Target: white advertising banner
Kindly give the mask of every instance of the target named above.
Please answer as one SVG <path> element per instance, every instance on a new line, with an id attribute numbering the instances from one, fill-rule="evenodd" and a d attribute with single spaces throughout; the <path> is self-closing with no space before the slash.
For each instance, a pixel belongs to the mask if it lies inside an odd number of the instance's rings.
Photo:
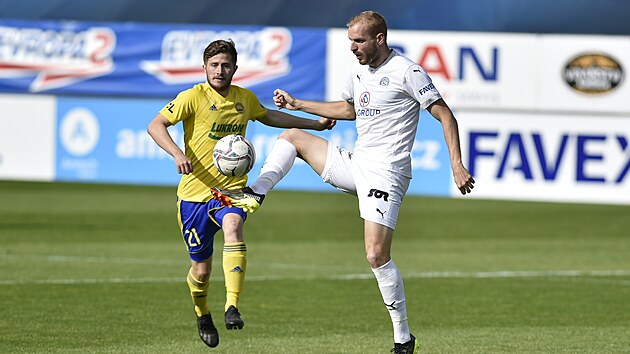
<path id="1" fill-rule="evenodd" d="M 458 119 L 465 165 L 469 168 L 476 181 L 474 192 L 471 196 L 482 198 L 623 204 L 630 204 L 630 115 L 625 117 L 606 118 L 598 115 L 573 116 L 569 115 L 535 115 L 498 113 L 458 112 Z M 452 194 L 457 195 L 459 191 L 453 190 Z"/>
<path id="2" fill-rule="evenodd" d="M 535 89 L 536 79 L 528 69 L 535 59 L 536 36 L 527 35 L 463 33 L 390 30 L 388 36 L 389 45 L 423 67 L 431 77 L 434 83 L 445 99 L 454 108 L 480 108 L 487 107 L 500 108 L 505 107 L 530 108 L 535 104 L 536 93 Z M 329 30 L 327 54 L 327 99 L 338 101 L 350 67 L 357 61 L 350 49 L 350 42 L 345 29 Z"/>
<path id="3" fill-rule="evenodd" d="M 630 113 L 630 87 L 625 72 L 630 66 L 630 37 L 618 36 L 587 36 L 453 32 L 414 31 L 390 30 L 388 36 L 389 45 L 421 65 L 429 74 L 449 105 L 455 109 L 511 109 L 533 111 L 559 111 Z M 351 51 L 346 29 L 333 29 L 328 32 L 326 98 L 338 101 L 350 67 L 357 61 Z"/>
<path id="4" fill-rule="evenodd" d="M 594 112 L 617 112 L 626 113 L 630 112 L 630 85 L 628 81 L 627 72 L 630 68 L 630 37 L 610 36 L 545 35 L 540 37 L 539 54 L 539 65 L 537 75 L 539 77 L 540 107 L 546 110 L 556 110 Z"/>
<path id="5" fill-rule="evenodd" d="M 50 181 L 54 179 L 55 162 L 55 130 L 56 98 L 52 96 L 18 95 L 3 94 L 0 97 L 0 105 L 3 109 L 0 113 L 0 179 L 33 180 Z"/>

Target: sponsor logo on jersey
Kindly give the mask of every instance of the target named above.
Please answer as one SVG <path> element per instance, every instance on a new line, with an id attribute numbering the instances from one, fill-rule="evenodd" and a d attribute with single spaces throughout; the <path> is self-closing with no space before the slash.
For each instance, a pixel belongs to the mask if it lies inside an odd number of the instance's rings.
<path id="1" fill-rule="evenodd" d="M 380 109 L 360 108 L 356 110 L 356 117 L 368 117 L 375 116 L 380 114 Z M 367 90 L 360 95 L 359 100 L 359 105 L 362 107 L 367 107 L 370 103 L 370 94 Z"/>
<path id="2" fill-rule="evenodd" d="M 379 115 L 380 113 L 380 109 L 374 109 L 365 108 L 361 109 L 357 109 L 356 112 L 356 116 L 359 117 L 366 117 L 370 116 L 370 117 Z"/>
<path id="3" fill-rule="evenodd" d="M 388 201 L 389 193 L 376 189 L 370 189 L 368 196 L 369 197 L 374 197 L 378 199 L 382 199 L 387 202 Z"/>
<path id="4" fill-rule="evenodd" d="M 366 107 L 369 105 L 370 101 L 370 93 L 366 91 L 367 92 L 363 92 L 360 96 L 359 103 L 361 107 Z"/>
<path id="5" fill-rule="evenodd" d="M 217 124 L 216 122 L 212 124 L 211 131 L 212 132 L 223 132 L 234 133 L 243 131 L 246 125 L 247 124 L 227 124 L 221 123 Z"/>
<path id="6" fill-rule="evenodd" d="M 205 73 L 200 64 L 204 50 L 210 42 L 219 39 L 231 38 L 235 42 L 238 53 L 238 69 L 233 78 L 232 84 L 243 86 L 249 86 L 285 75 L 290 72 L 291 68 L 288 55 L 292 47 L 292 35 L 288 29 L 280 27 L 267 27 L 257 31 L 221 31 L 175 30 L 166 33 L 162 40 L 162 52 L 159 60 L 147 60 L 140 63 L 141 69 L 166 84 L 184 84 L 205 81 Z"/>
<path id="7" fill-rule="evenodd" d="M 102 27 L 92 27 L 82 31 L 74 31 L 66 29 L 58 30 L 35 28 L 0 27 L 0 78 L 14 78 L 35 76 L 29 87 L 30 92 L 39 92 L 71 85 L 81 81 L 109 74 L 114 70 L 114 64 L 111 55 L 116 45 L 116 36 L 110 28 Z"/>
<path id="8" fill-rule="evenodd" d="M 245 127 L 246 129 L 246 124 L 236 124 L 218 123 L 214 122 L 211 127 L 210 132 L 208 135 L 211 139 L 218 140 L 225 136 L 219 136 L 212 133 L 218 133 L 239 134 L 244 135 Z"/>
<path id="9" fill-rule="evenodd" d="M 423 87 L 418 91 L 421 94 L 419 95 L 424 95 L 425 93 L 433 91 L 435 88 L 433 83 L 429 83 L 429 84 Z"/>
<path id="10" fill-rule="evenodd" d="M 606 93 L 614 89 L 622 82 L 624 74 L 621 65 L 614 59 L 606 54 L 598 53 L 586 53 L 575 57 L 566 64 L 564 72 L 564 80 L 570 87 L 579 92 L 589 94 L 599 94 Z"/>

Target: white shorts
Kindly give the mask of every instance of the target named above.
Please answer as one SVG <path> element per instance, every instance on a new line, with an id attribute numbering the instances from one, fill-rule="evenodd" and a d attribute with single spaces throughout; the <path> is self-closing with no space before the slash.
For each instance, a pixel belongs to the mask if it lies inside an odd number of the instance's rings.
<path id="1" fill-rule="evenodd" d="M 361 163 L 353 159 L 352 153 L 328 142 L 328 150 L 326 162 L 321 176 L 324 181 L 342 191 L 358 196 L 360 214 L 361 218 L 395 229 L 400 206 L 403 198 L 409 186 L 410 178 L 404 176 L 385 169 L 375 167 L 369 163 Z"/>

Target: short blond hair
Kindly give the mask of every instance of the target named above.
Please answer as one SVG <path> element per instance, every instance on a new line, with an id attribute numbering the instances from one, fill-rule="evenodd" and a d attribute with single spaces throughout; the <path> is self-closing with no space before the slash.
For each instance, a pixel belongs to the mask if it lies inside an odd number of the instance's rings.
<path id="1" fill-rule="evenodd" d="M 350 27 L 360 22 L 366 24 L 369 30 L 371 36 L 375 36 L 379 33 L 383 33 L 387 37 L 387 27 L 386 22 L 383 16 L 378 13 L 374 11 L 364 11 L 352 17 L 345 26 Z"/>

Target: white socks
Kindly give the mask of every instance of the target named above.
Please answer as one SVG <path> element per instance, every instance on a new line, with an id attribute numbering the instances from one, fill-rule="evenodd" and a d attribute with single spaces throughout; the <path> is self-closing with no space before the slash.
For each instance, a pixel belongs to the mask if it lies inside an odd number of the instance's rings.
<path id="1" fill-rule="evenodd" d="M 382 296 L 387 309 L 388 309 L 393 325 L 395 343 L 407 343 L 411 338 L 407 319 L 406 304 L 403 281 L 400 272 L 391 258 L 390 261 L 378 268 L 372 269 L 375 276 Z"/>
<path id="2" fill-rule="evenodd" d="M 291 143 L 283 139 L 277 139 L 265 162 L 262 167 L 261 172 L 258 178 L 250 187 L 254 193 L 261 194 L 267 194 L 289 171 L 293 165 L 296 157 L 297 157 L 297 150 Z"/>

